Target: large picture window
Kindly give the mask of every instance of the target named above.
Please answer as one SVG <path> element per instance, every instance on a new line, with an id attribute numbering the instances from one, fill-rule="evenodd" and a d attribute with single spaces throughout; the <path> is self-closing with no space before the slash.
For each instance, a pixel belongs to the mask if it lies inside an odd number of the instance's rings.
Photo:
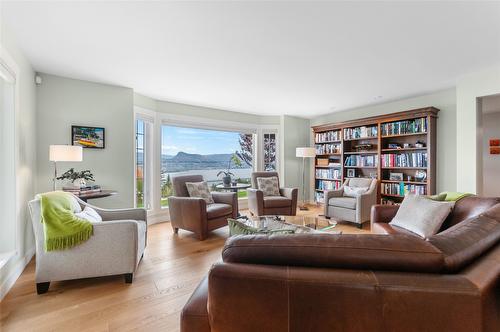
<path id="1" fill-rule="evenodd" d="M 172 177 L 178 175 L 202 175 L 214 192 L 217 184 L 221 183 L 221 172 L 229 170 L 233 179 L 239 183 L 250 183 L 251 173 L 254 167 L 254 134 L 230 131 L 214 130 L 167 125 L 163 125 L 161 132 L 161 207 L 168 207 L 168 197 L 173 195 Z M 239 198 L 246 197 L 246 191 L 238 191 Z"/>
<path id="2" fill-rule="evenodd" d="M 276 133 L 263 133 L 263 171 L 277 171 L 277 146 Z"/>
<path id="3" fill-rule="evenodd" d="M 151 209 L 152 193 L 152 171 L 151 162 L 152 158 L 151 151 L 152 140 L 151 136 L 152 122 L 147 120 L 148 119 L 137 117 L 135 125 L 136 138 L 135 147 L 135 162 L 136 160 L 135 168 L 136 178 L 135 189 L 136 187 L 135 198 L 136 207 Z"/>

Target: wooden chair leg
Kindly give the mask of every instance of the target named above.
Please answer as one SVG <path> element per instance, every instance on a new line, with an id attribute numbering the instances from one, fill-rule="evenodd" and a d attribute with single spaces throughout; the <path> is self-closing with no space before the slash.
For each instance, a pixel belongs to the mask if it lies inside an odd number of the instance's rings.
<path id="1" fill-rule="evenodd" d="M 129 283 L 129 284 L 133 282 L 133 273 L 127 273 L 125 274 L 124 275 L 125 283 Z"/>
<path id="2" fill-rule="evenodd" d="M 36 286 L 37 294 L 43 294 L 47 292 L 49 288 L 50 284 L 50 282 L 43 282 L 41 283 L 36 283 Z"/>
<path id="3" fill-rule="evenodd" d="M 174 226 L 174 234 L 178 234 L 179 228 L 175 228 Z"/>

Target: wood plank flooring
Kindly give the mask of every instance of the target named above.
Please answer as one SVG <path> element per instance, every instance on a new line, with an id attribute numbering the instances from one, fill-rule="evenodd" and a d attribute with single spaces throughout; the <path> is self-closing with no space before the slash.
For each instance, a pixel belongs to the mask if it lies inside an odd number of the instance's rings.
<path id="1" fill-rule="evenodd" d="M 207 240 L 200 242 L 189 232 L 180 230 L 179 235 L 173 235 L 170 223 L 162 223 L 150 226 L 148 234 L 148 245 L 143 259 L 139 266 L 132 284 L 125 284 L 122 276 L 94 278 L 51 283 L 49 292 L 43 295 L 36 295 L 34 279 L 35 267 L 34 258 L 28 265 L 9 293 L 0 304 L 0 332 L 12 331 L 179 331 L 180 311 L 199 282 L 206 274 L 212 264 L 221 259 L 221 249 L 228 236 L 227 227 L 212 232 Z M 348 224 L 340 224 L 335 228 L 346 233 L 369 233 L 367 224 L 362 231 Z M 298 212 L 305 215 L 319 215 L 320 209 L 313 207 L 308 211 Z"/>

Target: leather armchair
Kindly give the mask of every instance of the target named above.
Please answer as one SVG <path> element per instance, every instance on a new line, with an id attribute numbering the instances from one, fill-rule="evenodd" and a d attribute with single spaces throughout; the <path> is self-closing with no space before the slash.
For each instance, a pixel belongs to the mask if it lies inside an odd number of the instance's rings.
<path id="1" fill-rule="evenodd" d="M 278 172 L 253 172 L 251 176 L 252 188 L 247 189 L 249 210 L 252 215 L 262 216 L 263 215 L 285 215 L 292 216 L 296 215 L 297 205 L 298 188 L 280 188 L 280 196 L 264 196 L 262 190 L 258 190 L 257 177 L 277 177 L 279 182 Z"/>
<path id="2" fill-rule="evenodd" d="M 370 220 L 370 215 L 371 207 L 376 204 L 377 196 L 377 180 L 373 179 L 357 178 L 350 178 L 345 181 L 341 188 L 337 190 L 330 190 L 325 192 L 324 205 L 324 215 L 328 218 L 334 218 L 343 221 L 347 221 L 356 223 L 360 229 L 363 223 Z M 344 186 L 361 187 L 367 187 L 369 188 L 367 192 L 354 198 L 344 196 Z"/>
<path id="3" fill-rule="evenodd" d="M 176 235 L 179 229 L 187 230 L 195 233 L 200 240 L 206 240 L 209 231 L 226 226 L 228 218 L 236 218 L 238 213 L 238 199 L 236 193 L 218 192 L 212 192 L 213 204 L 207 204 L 204 199 L 195 197 L 190 197 L 185 184 L 187 182 L 202 182 L 204 178 L 200 175 L 173 176 L 172 180 L 174 191 L 174 196 L 169 197 L 169 208 L 171 224 Z"/>

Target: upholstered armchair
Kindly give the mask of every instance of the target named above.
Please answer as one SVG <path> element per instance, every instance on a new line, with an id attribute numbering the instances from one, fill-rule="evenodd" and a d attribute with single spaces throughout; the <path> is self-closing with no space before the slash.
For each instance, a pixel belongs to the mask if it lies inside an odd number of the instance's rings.
<path id="1" fill-rule="evenodd" d="M 75 196 L 82 209 L 88 206 L 94 209 L 102 218 L 102 222 L 93 222 L 93 235 L 85 242 L 69 249 L 46 252 L 44 248 L 45 237 L 43 225 L 41 221 L 41 203 L 38 197 L 28 203 L 32 219 L 36 245 L 36 276 L 37 294 L 47 293 L 51 281 L 57 281 L 114 275 L 124 275 L 126 283 L 133 283 L 133 274 L 143 256 L 147 241 L 147 214 L 145 209 L 102 209 L 84 202 Z"/>
<path id="2" fill-rule="evenodd" d="M 264 196 L 263 191 L 258 189 L 258 183 L 257 178 L 266 177 L 277 177 L 279 186 L 279 178 L 277 172 L 253 172 L 251 176 L 252 188 L 247 189 L 248 197 L 248 204 L 249 210 L 252 215 L 262 216 L 263 215 L 281 215 L 296 216 L 297 204 L 298 188 L 279 188 L 280 196 Z"/>
<path id="3" fill-rule="evenodd" d="M 337 190 L 330 190 L 325 192 L 324 199 L 324 213 L 327 218 L 333 218 L 342 221 L 347 221 L 355 223 L 361 228 L 363 223 L 370 220 L 370 213 L 372 205 L 375 205 L 377 200 L 377 179 L 357 178 L 350 178 L 345 180 L 344 184 Z M 344 186 L 355 187 L 353 188 L 360 187 L 369 188 L 366 192 L 356 197 L 349 197 L 344 194 Z"/>
<path id="4" fill-rule="evenodd" d="M 195 233 L 200 240 L 205 240 L 209 231 L 226 226 L 228 218 L 236 218 L 238 214 L 238 201 L 237 194 L 233 192 L 211 192 L 214 204 L 207 204 L 204 199 L 196 197 L 190 197 L 186 186 L 186 182 L 202 182 L 204 178 L 200 175 L 187 175 L 183 176 L 173 176 L 172 181 L 175 196 L 168 197 L 171 224 L 176 235 L 179 229 L 187 230 Z"/>

